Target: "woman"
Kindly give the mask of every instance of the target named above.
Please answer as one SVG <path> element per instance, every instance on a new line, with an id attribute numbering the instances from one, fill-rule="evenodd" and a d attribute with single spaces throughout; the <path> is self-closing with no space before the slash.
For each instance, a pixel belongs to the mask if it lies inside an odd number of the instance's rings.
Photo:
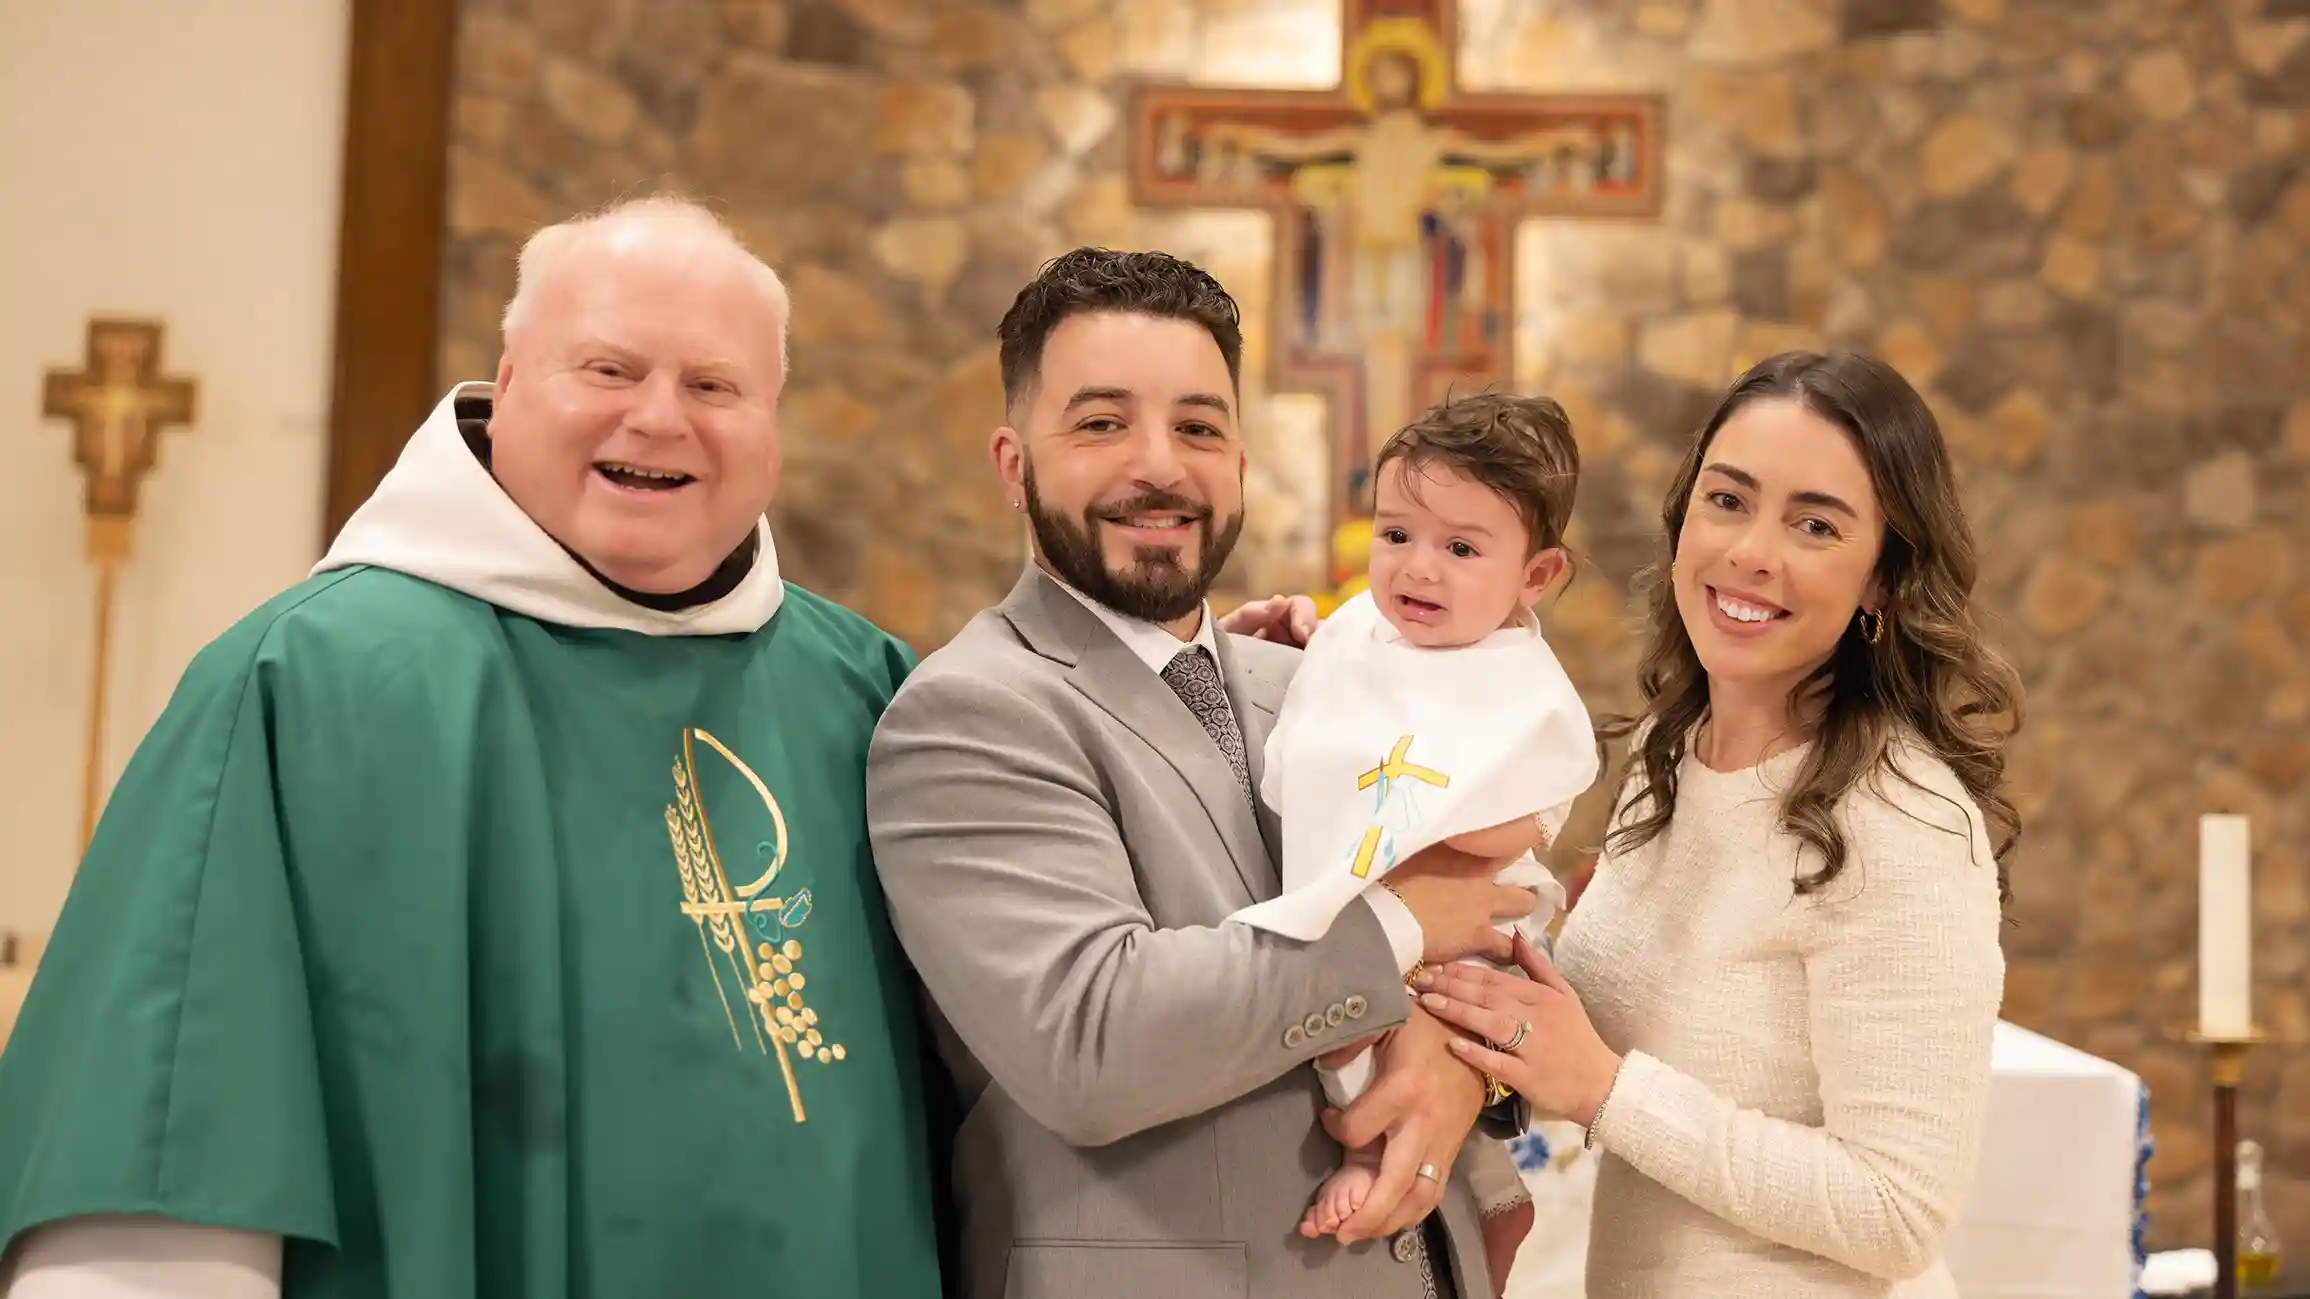
<path id="1" fill-rule="evenodd" d="M 1549 1113 L 1579 1123 L 1602 1152 L 1587 1280 L 1591 1296 L 1955 1297 L 1939 1249 L 1975 1173 L 2003 975 L 1998 930 L 2017 813 L 2003 791 L 2003 746 L 2020 713 L 2015 674 L 1981 644 L 1969 602 L 1977 565 L 1940 432 L 1925 403 L 1895 371 L 1869 356 L 1796 353 L 1762 361 L 1735 385 L 1701 433 L 1664 506 L 1671 558 L 1653 593 L 1640 715 L 1610 733 L 1632 736 L 1632 764 L 1598 870 L 1561 936 L 1556 965 L 1521 946 L 1528 980 L 1461 965 L 1424 976 L 1431 1011 L 1508 1050 L 1461 1042 L 1464 1055 Z"/>

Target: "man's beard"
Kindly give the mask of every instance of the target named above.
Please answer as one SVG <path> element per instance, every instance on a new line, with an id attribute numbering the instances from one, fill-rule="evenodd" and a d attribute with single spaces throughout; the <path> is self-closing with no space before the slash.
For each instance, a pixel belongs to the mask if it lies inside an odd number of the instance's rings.
<path id="1" fill-rule="evenodd" d="M 1063 581 L 1096 602 L 1124 616 L 1158 624 L 1181 619 L 1200 607 L 1240 534 L 1244 516 L 1239 509 L 1220 529 L 1214 530 L 1209 507 L 1166 492 L 1150 492 L 1087 510 L 1079 521 L 1043 509 L 1030 468 L 1023 481 L 1026 510 L 1042 557 Z M 1192 571 L 1179 565 L 1179 547 L 1136 547 L 1129 569 L 1119 574 L 1108 570 L 1097 530 L 1101 516 L 1176 512 L 1190 517 L 1202 541 Z"/>

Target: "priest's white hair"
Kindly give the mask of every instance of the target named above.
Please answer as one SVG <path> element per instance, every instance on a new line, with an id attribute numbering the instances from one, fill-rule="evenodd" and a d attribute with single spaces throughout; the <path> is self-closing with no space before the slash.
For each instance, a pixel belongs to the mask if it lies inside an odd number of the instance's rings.
<path id="1" fill-rule="evenodd" d="M 525 242 L 518 256 L 516 289 L 503 311 L 501 330 L 508 340 L 534 310 L 537 285 L 582 241 L 583 234 L 611 226 L 631 224 L 662 225 L 723 244 L 738 255 L 746 273 L 758 278 L 763 298 L 777 317 L 781 367 L 786 366 L 792 301 L 783 280 L 724 222 L 703 204 L 677 195 L 661 194 L 625 201 L 539 229 Z"/>

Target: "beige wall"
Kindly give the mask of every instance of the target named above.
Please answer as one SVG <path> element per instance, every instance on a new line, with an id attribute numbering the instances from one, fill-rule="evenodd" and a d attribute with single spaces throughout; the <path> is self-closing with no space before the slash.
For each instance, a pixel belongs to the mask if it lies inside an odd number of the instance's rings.
<path id="1" fill-rule="evenodd" d="M 0 0 L 0 286 L 0 443 L 9 471 L 0 475 L 0 789 L 0 932 L 45 933 L 62 902 L 76 859 L 93 634 L 94 573 L 84 558 L 79 477 L 65 424 L 39 418 L 42 370 L 82 362 L 85 318 L 98 312 L 154 316 L 167 323 L 164 368 L 200 381 L 198 425 L 168 432 L 143 494 L 133 558 L 119 585 L 106 757 L 108 782 L 161 709 L 192 654 L 234 620 L 311 566 L 319 545 L 348 7 L 344 0 L 236 0 L 228 5 L 149 0 Z"/>

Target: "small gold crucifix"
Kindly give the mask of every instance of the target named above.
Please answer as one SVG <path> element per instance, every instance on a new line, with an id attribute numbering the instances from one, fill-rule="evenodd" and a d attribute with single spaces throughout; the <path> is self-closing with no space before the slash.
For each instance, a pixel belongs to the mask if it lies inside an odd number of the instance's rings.
<path id="1" fill-rule="evenodd" d="M 84 794 L 83 847 L 91 840 L 100 804 L 101 760 L 112 608 L 117 568 L 128 556 L 139 487 L 154 464 L 161 427 L 192 424 L 198 385 L 191 379 L 162 377 L 159 369 L 163 326 L 153 321 L 98 318 L 88 324 L 85 369 L 45 372 L 42 415 L 73 422 L 75 459 L 83 471 L 88 553 L 98 566 L 95 656 Z"/>
<path id="2" fill-rule="evenodd" d="M 116 547 L 125 555 L 127 522 L 133 518 L 143 477 L 154 465 L 159 431 L 165 425 L 188 425 L 194 421 L 197 387 L 193 380 L 160 376 L 162 325 L 151 321 L 96 319 L 88 327 L 84 370 L 50 370 L 45 374 L 43 415 L 73 421 L 75 456 L 85 478 L 84 508 L 91 522 L 90 543 L 93 553 Z M 97 528 L 98 520 L 120 520 L 120 527 Z"/>

